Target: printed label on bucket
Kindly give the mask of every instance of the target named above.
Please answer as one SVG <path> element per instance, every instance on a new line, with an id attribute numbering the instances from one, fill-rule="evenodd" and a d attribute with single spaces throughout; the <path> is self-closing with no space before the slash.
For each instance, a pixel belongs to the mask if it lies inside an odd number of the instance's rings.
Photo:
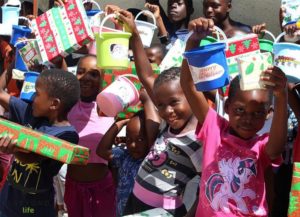
<path id="1" fill-rule="evenodd" d="M 110 53 L 112 57 L 112 58 L 121 60 L 124 59 L 128 59 L 128 47 L 123 46 L 125 45 L 119 44 L 111 44 L 110 47 Z"/>
<path id="2" fill-rule="evenodd" d="M 120 103 L 121 103 L 123 108 L 128 107 L 126 106 L 130 106 L 129 105 L 131 98 L 129 94 L 128 93 L 132 90 L 126 86 L 122 85 L 121 84 L 116 92 L 116 97 Z"/>
<path id="3" fill-rule="evenodd" d="M 190 69 L 195 84 L 196 83 L 210 81 L 215 80 L 221 77 L 222 77 L 225 72 L 225 70 L 221 65 L 214 63 L 209 65 L 208 66 L 199 68 L 194 66 L 189 65 Z"/>
<path id="4" fill-rule="evenodd" d="M 24 81 L 23 87 L 22 88 L 22 92 L 25 93 L 34 93 L 35 91 L 35 83 L 29 82 Z"/>

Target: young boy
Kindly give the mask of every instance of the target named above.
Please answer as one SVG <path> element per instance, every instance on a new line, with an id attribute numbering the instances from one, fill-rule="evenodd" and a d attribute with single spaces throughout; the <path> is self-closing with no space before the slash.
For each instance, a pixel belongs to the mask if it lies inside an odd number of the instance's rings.
<path id="1" fill-rule="evenodd" d="M 38 131 L 76 144 L 79 138 L 75 130 L 69 123 L 67 119 L 67 114 L 80 98 L 80 88 L 79 83 L 76 77 L 70 73 L 56 69 L 44 70 L 39 76 L 36 82 L 36 95 L 32 104 L 23 101 L 6 93 L 4 89 L 6 82 L 6 72 L 1 76 L 0 85 L 0 104 L 9 111 L 10 119 L 15 122 Z M 15 143 L 8 137 L 2 137 L 0 140 L 0 152 L 15 154 L 15 159 L 12 165 L 5 184 L 0 194 L 0 217 L 16 217 L 23 216 L 52 217 L 56 216 L 54 206 L 54 198 L 53 177 L 57 174 L 63 163 L 47 158 L 16 148 Z"/>

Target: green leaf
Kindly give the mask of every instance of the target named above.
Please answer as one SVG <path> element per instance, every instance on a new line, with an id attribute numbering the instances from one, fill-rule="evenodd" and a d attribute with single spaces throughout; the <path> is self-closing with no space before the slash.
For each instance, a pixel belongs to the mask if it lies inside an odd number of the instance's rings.
<path id="1" fill-rule="evenodd" d="M 254 70 L 254 63 L 249 63 L 251 64 L 247 67 L 246 71 L 246 75 L 247 75 L 251 74 Z"/>
<path id="2" fill-rule="evenodd" d="M 264 63 L 262 63 L 260 67 L 260 70 L 263 71 L 265 67 L 264 68 Z"/>

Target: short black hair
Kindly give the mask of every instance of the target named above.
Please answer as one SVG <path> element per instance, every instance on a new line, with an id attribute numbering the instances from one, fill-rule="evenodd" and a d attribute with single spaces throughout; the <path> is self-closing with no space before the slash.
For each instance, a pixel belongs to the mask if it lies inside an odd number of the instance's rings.
<path id="1" fill-rule="evenodd" d="M 78 80 L 76 76 L 69 72 L 59 69 L 49 69 L 42 71 L 42 72 L 37 79 L 41 79 L 43 83 L 46 87 L 46 91 L 49 97 L 52 97 L 60 99 L 62 106 L 62 112 L 66 115 L 79 100 L 80 98 L 80 85 Z"/>
<path id="2" fill-rule="evenodd" d="M 155 80 L 154 84 L 154 88 L 156 88 L 160 86 L 162 84 L 171 81 L 180 80 L 180 78 L 181 68 L 177 67 L 173 67 L 171 68 L 166 70 L 162 72 L 159 75 Z"/>

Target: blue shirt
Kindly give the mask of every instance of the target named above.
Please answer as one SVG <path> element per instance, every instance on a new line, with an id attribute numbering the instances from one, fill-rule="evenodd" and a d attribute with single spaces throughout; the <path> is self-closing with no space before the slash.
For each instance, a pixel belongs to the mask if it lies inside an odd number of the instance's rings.
<path id="1" fill-rule="evenodd" d="M 112 150 L 113 153 L 112 166 L 113 167 L 118 169 L 118 175 L 117 196 L 117 217 L 122 216 L 123 211 L 125 207 L 129 196 L 133 189 L 134 184 L 134 180 L 137 174 L 139 168 L 143 160 L 144 159 L 139 159 L 137 160 L 131 157 L 127 149 L 125 149 L 121 147 L 117 147 Z"/>
<path id="2" fill-rule="evenodd" d="M 54 197 L 53 178 L 59 171 L 62 165 L 62 163 L 49 158 L 45 158 L 39 162 L 28 164 L 24 164 L 17 160 L 14 161 L 12 165 L 5 184 L 0 194 L 0 213 L 5 216 L 10 217 L 28 216 L 33 217 L 55 217 L 56 215 L 54 207 Z M 79 139 L 78 135 L 72 126 L 52 126 L 45 118 L 36 118 L 32 116 L 32 109 L 31 105 L 15 97 L 11 97 L 9 102 L 10 120 L 38 131 L 48 134 L 75 144 L 77 144 Z"/>

